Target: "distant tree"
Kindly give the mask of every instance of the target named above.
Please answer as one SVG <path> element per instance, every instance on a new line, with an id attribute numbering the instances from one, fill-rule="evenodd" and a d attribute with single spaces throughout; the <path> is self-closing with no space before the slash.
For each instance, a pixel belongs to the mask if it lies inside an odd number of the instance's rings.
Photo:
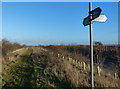
<path id="1" fill-rule="evenodd" d="M 38 44 L 38 46 L 44 46 L 42 44 Z"/>
<path id="2" fill-rule="evenodd" d="M 98 46 L 103 45 L 102 42 L 96 41 L 95 40 L 94 45 Z"/>

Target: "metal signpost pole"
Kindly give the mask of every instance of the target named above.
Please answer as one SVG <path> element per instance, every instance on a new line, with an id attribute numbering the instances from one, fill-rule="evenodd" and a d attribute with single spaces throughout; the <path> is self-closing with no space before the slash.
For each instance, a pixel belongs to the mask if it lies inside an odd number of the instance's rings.
<path id="1" fill-rule="evenodd" d="M 92 27 L 92 15 L 93 14 L 89 13 L 90 17 L 90 26 L 89 24 L 90 32 L 90 76 L 91 88 L 93 89 L 94 87 L 94 83 L 93 72 L 94 74 L 93 67 L 93 40 Z M 89 2 L 89 12 L 92 11 L 92 4 L 93 3 Z"/>
<path id="2" fill-rule="evenodd" d="M 91 89 L 94 89 L 94 68 L 93 65 L 94 67 L 93 63 L 94 65 L 93 58 L 93 31 L 92 26 L 93 22 L 104 22 L 108 19 L 107 18 L 104 14 L 101 14 L 102 11 L 100 7 L 95 8 L 97 9 L 92 10 L 92 4 L 93 3 L 89 2 L 89 17 L 88 15 L 85 19 L 84 17 L 83 24 L 85 26 L 89 25 L 90 30 L 89 28 L 90 32 L 90 77 Z"/>

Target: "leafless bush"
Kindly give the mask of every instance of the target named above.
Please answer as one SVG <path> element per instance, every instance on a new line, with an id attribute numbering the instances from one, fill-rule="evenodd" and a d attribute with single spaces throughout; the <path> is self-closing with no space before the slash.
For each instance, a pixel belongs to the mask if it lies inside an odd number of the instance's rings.
<path id="1" fill-rule="evenodd" d="M 8 53 L 12 51 L 22 47 L 21 45 L 17 43 L 13 43 L 7 40 L 8 39 L 3 39 L 2 42 L 2 55 L 4 58 L 7 54 Z"/>

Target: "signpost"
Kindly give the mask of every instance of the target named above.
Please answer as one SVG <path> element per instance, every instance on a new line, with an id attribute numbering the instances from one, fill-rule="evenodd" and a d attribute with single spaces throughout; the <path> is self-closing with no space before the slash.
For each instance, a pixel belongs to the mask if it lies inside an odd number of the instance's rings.
<path id="1" fill-rule="evenodd" d="M 94 87 L 94 76 L 93 78 L 94 73 L 93 60 L 93 33 L 92 30 L 93 32 L 92 27 L 93 22 L 104 22 L 108 19 L 107 18 L 104 14 L 101 14 L 102 11 L 100 7 L 96 8 L 97 9 L 92 10 L 92 4 L 93 3 L 89 2 L 89 16 L 85 18 L 84 17 L 83 25 L 85 26 L 89 25 L 90 35 L 90 78 L 91 88 L 93 89 Z"/>
<path id="2" fill-rule="evenodd" d="M 104 22 L 108 19 L 107 18 L 104 14 L 100 14 L 97 18 L 93 19 L 92 22 Z M 90 16 L 89 16 L 85 18 L 84 17 L 83 25 L 85 26 L 90 25 Z M 93 17 L 92 16 L 92 18 L 93 18 Z"/>
<path id="3" fill-rule="evenodd" d="M 92 39 L 93 41 L 92 28 L 92 21 L 93 17 L 92 19 L 92 13 L 89 13 L 90 19 L 90 25 L 89 26 L 90 30 L 89 28 L 90 32 L 90 76 L 91 88 L 93 89 L 94 85 L 93 74 L 93 43 Z M 89 12 L 92 11 L 92 3 L 89 3 Z"/>
<path id="4" fill-rule="evenodd" d="M 94 22 L 104 22 L 108 19 L 107 18 L 104 14 L 99 14 L 101 15 L 97 18 L 92 21 Z"/>
<path id="5" fill-rule="evenodd" d="M 102 11 L 100 7 L 97 8 L 93 10 L 89 11 L 89 14 L 92 14 L 92 20 L 98 17 L 99 17 L 99 16 L 101 12 Z M 92 8 L 92 7 L 91 6 L 91 8 Z"/>
<path id="6" fill-rule="evenodd" d="M 90 25 L 90 16 L 89 16 L 85 18 L 84 17 L 83 25 L 85 26 Z"/>

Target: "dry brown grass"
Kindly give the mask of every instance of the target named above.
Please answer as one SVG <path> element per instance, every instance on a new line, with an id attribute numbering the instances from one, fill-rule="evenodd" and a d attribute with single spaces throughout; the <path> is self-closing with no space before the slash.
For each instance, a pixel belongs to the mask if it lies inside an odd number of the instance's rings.
<path id="1" fill-rule="evenodd" d="M 62 72 L 62 77 L 64 74 L 64 78 L 65 76 L 69 82 L 70 81 L 73 85 L 78 87 L 79 86 L 84 86 L 88 87 L 90 86 L 89 81 L 90 74 L 89 69 L 87 66 L 86 71 L 84 71 L 81 69 L 79 69 L 70 64 L 67 60 L 62 61 L 64 62 L 60 61 L 62 62 L 59 61 L 57 62 L 57 60 L 61 60 L 56 58 L 56 63 L 58 63 L 59 63 L 59 68 L 57 68 L 55 69 L 59 71 L 60 70 L 65 72 Z M 87 65 L 89 64 L 89 60 L 88 57 L 85 56 L 90 55 L 85 53 L 90 53 L 86 50 L 89 49 L 89 46 L 81 46 L 83 47 L 79 46 L 54 46 L 52 47 L 51 45 L 50 49 L 52 49 L 55 53 L 59 53 L 60 54 L 68 57 L 69 56 L 79 61 L 83 61 L 87 63 Z M 95 69 L 95 87 L 118 87 L 119 85 L 118 83 L 119 79 L 114 79 L 114 77 L 112 73 L 111 72 L 111 76 L 107 73 L 109 72 L 105 72 L 104 69 L 102 69 L 101 76 L 98 76 L 96 68 Z M 101 52 L 117 51 L 116 50 L 117 46 L 96 46 L 94 50 L 101 50 Z M 82 52 L 77 50 L 82 49 L 83 53 L 82 54 L 80 53 Z M 60 77 L 59 73 L 58 75 L 57 73 L 56 75 Z M 110 55 L 114 55 L 116 54 L 112 54 Z M 100 55 L 102 55 L 101 53 Z"/>
<path id="2" fill-rule="evenodd" d="M 90 87 L 90 83 L 89 85 L 90 79 L 90 73 L 89 68 L 87 65 L 86 70 L 82 70 L 84 69 L 80 67 L 76 67 L 76 65 L 68 61 L 68 57 L 70 57 L 81 62 L 85 62 L 88 66 L 89 64 L 89 47 L 87 46 L 48 46 L 46 47 L 42 47 L 43 48 L 47 50 L 47 51 L 42 50 L 41 52 L 39 49 L 40 47 L 32 47 L 34 56 L 33 57 L 37 59 L 37 62 L 39 66 L 41 62 L 43 64 L 47 67 L 45 68 L 50 68 L 52 70 L 51 73 L 58 80 L 55 80 L 51 82 L 50 81 L 46 82 L 51 86 L 54 87 L 57 85 L 54 83 L 62 83 L 57 81 L 60 81 L 65 82 L 63 86 L 74 87 Z M 119 86 L 118 82 L 120 81 L 119 79 L 115 79 L 114 80 L 113 75 L 109 75 L 108 72 L 107 72 L 102 69 L 102 71 L 101 76 L 98 76 L 96 68 L 96 64 L 95 67 L 94 75 L 95 83 L 95 87 L 119 87 Z M 59 53 L 61 55 L 65 56 L 65 58 L 63 61 L 62 57 L 60 57 L 58 58 L 57 54 Z M 109 51 L 111 50 L 110 48 L 112 47 L 106 47 L 105 45 L 105 50 L 102 51 Z M 96 47 L 95 50 L 103 48 L 104 50 L 104 47 L 100 46 L 102 47 L 98 46 L 100 47 Z M 114 50 L 113 48 L 112 50 Z M 100 55 L 102 55 L 101 53 Z"/>

